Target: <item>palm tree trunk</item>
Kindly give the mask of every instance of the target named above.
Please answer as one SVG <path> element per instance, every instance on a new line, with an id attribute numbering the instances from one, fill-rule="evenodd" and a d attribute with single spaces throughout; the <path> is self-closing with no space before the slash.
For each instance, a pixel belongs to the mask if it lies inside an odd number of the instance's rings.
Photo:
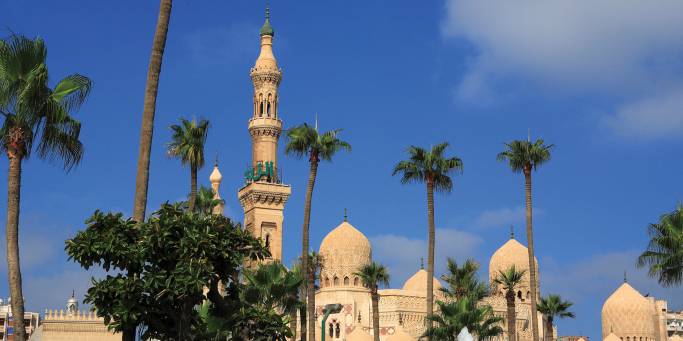
<path id="1" fill-rule="evenodd" d="M 19 341 L 24 341 L 27 339 L 25 330 L 24 319 L 24 305 L 22 289 L 22 281 L 20 269 L 19 240 L 18 231 L 20 208 L 20 197 L 22 157 L 18 153 L 8 152 L 9 164 L 8 187 L 7 222 L 6 228 L 8 273 L 11 298 L 11 307 L 14 318 L 14 340 Z"/>
<path id="2" fill-rule="evenodd" d="M 172 0 L 161 0 L 159 14 L 156 29 L 154 36 L 146 83 L 142 121 L 136 179 L 136 186 L 134 204 L 134 220 L 140 222 L 144 221 L 147 199 L 150 159 L 155 111 L 159 79 L 164 51 L 166 42 L 172 5 Z"/>
<path id="3" fill-rule="evenodd" d="M 167 36 L 172 6 L 172 0 L 161 0 L 159 12 L 148 69 L 145 92 L 139 150 L 139 155 L 137 167 L 133 217 L 136 222 L 144 222 L 146 208 L 148 189 L 150 159 L 156 103 L 160 73 Z M 122 341 L 135 341 L 137 325 L 123 326 L 122 337 Z"/>
<path id="4" fill-rule="evenodd" d="M 546 326 L 546 340 L 551 341 L 553 340 L 553 320 L 551 316 L 547 317 Z"/>
<path id="5" fill-rule="evenodd" d="M 506 293 L 507 309 L 508 331 L 508 337 L 509 341 L 516 341 L 516 322 L 515 299 L 515 295 L 513 290 L 508 290 Z"/>
<path id="6" fill-rule="evenodd" d="M 189 210 L 190 212 L 194 212 L 195 202 L 196 204 L 197 190 L 197 167 L 195 166 L 190 166 L 191 172 L 191 188 L 189 202 Z"/>
<path id="7" fill-rule="evenodd" d="M 428 263 L 427 270 L 428 274 L 427 279 L 427 316 L 431 316 L 433 313 L 433 305 L 434 301 L 433 296 L 434 260 L 435 238 L 434 208 L 434 185 L 432 179 L 427 179 L 427 193 L 428 223 L 429 227 L 428 236 Z M 427 328 L 431 330 L 432 324 L 431 318 L 427 323 Z"/>
<path id="8" fill-rule="evenodd" d="M 371 290 L 373 290 L 371 294 L 373 319 L 373 333 L 374 341 L 380 341 L 379 326 L 379 308 L 378 306 L 379 296 L 377 292 L 377 288 L 376 287 Z"/>
<path id="9" fill-rule="evenodd" d="M 307 330 L 308 334 L 308 340 L 315 341 L 315 327 L 316 322 L 315 315 L 315 293 L 313 285 L 309 281 L 311 269 L 309 263 L 309 234 L 310 218 L 312 198 L 317 172 L 318 162 L 317 155 L 311 155 L 310 162 L 310 171 L 306 194 L 304 213 L 304 218 L 302 230 L 302 269 L 304 272 L 304 276 L 307 280 L 305 288 L 305 295 L 307 298 L 307 314 L 308 326 Z M 302 333 L 302 340 L 304 340 L 304 336 Z"/>
<path id="10" fill-rule="evenodd" d="M 531 297 L 531 318 L 533 340 L 539 340 L 539 334 L 537 312 L 537 294 L 538 288 L 534 247 L 532 223 L 532 195 L 531 166 L 524 167 L 526 200 L 526 228 L 528 249 L 530 281 Z"/>
<path id="11" fill-rule="evenodd" d="M 305 305 L 300 308 L 299 318 L 300 332 L 300 339 L 301 341 L 305 341 L 307 336 L 307 324 L 308 322 L 307 317 L 307 306 Z M 305 282 L 303 286 L 304 288 L 304 293 L 306 292 L 305 288 L 307 285 Z M 304 303 L 306 300 L 306 298 L 304 298 Z"/>
<path id="12" fill-rule="evenodd" d="M 309 274 L 307 285 L 307 308 L 309 311 L 309 321 L 312 321 L 312 327 L 309 322 L 309 330 L 308 328 L 309 336 L 309 340 L 315 340 L 316 317 L 315 316 L 315 274 L 316 276 L 315 266 L 311 267 L 311 263 L 309 266 L 311 268 Z M 325 331 L 321 331 L 322 334 Z M 309 259 L 310 262 L 310 256 Z"/>
<path id="13" fill-rule="evenodd" d="M 290 327 L 289 325 L 292 335 L 291 341 L 292 340 L 296 340 L 297 324 L 297 320 L 296 319 L 297 315 L 297 311 L 296 309 L 292 309 L 289 314 L 290 316 Z"/>

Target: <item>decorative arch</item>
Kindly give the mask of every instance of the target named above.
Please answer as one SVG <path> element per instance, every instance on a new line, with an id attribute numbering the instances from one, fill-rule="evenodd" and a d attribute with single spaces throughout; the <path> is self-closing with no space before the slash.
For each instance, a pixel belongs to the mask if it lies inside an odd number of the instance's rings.
<path id="1" fill-rule="evenodd" d="M 359 279 L 360 278 L 356 277 L 355 276 L 353 285 L 355 286 L 359 286 Z"/>
<path id="2" fill-rule="evenodd" d="M 329 277 L 325 277 L 324 282 L 324 287 L 329 287 L 330 285 L 330 281 Z"/>
<path id="3" fill-rule="evenodd" d="M 333 285 L 335 286 L 339 286 L 339 278 L 335 275 L 333 279 Z"/>
<path id="4" fill-rule="evenodd" d="M 343 280 L 343 285 L 345 286 L 349 286 L 350 284 L 350 280 L 348 276 L 345 276 Z"/>

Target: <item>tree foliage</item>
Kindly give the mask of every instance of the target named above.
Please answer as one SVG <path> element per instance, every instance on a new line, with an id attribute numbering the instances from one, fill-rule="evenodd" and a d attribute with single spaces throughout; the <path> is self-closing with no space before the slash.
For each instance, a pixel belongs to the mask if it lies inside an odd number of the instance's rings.
<path id="1" fill-rule="evenodd" d="M 429 150 L 415 146 L 409 146 L 408 151 L 409 159 L 399 162 L 395 167 L 393 171 L 393 175 L 401 174 L 401 183 L 425 183 L 432 182 L 436 192 L 451 192 L 453 185 L 450 174 L 454 172 L 463 172 L 463 163 L 461 159 L 457 157 L 445 157 L 444 153 L 449 144 L 445 142 L 435 145 Z"/>
<path id="2" fill-rule="evenodd" d="M 640 267 L 649 266 L 649 276 L 658 279 L 659 283 L 665 286 L 669 286 L 680 285 L 683 281 L 683 205 L 679 204 L 674 211 L 665 214 L 661 216 L 658 223 L 650 224 L 648 230 L 650 238 L 647 248 L 639 257 L 636 264 Z"/>
<path id="3" fill-rule="evenodd" d="M 185 340 L 213 339 L 214 335 L 208 335 L 208 322 L 222 321 L 221 332 L 236 340 L 268 330 L 284 327 L 280 331 L 283 336 L 289 331 L 282 316 L 273 310 L 251 304 L 243 299 L 246 288 L 240 278 L 246 260 L 258 260 L 268 256 L 268 252 L 257 239 L 224 216 L 189 213 L 181 204 L 165 204 L 145 222 L 139 224 L 119 213 L 105 213 L 98 211 L 86 221 L 86 228 L 73 238 L 66 241 L 66 251 L 70 258 L 86 269 L 98 266 L 108 272 L 104 279 L 94 279 L 84 301 L 93 305 L 111 330 L 121 331 L 132 326 L 142 326 L 142 339 Z M 203 308 L 211 319 L 199 315 Z M 208 299 L 207 307 L 199 308 Z"/>

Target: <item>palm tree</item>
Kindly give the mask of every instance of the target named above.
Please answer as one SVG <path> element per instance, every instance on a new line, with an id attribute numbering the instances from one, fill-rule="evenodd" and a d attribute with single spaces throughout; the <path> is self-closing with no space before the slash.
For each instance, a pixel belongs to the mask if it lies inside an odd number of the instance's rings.
<path id="1" fill-rule="evenodd" d="M 525 178 L 526 223 L 526 227 L 531 288 L 531 316 L 537 316 L 537 278 L 534 249 L 532 222 L 532 170 L 536 170 L 542 164 L 550 160 L 551 156 L 550 151 L 554 145 L 545 145 L 543 140 L 539 139 L 532 143 L 530 139 L 526 141 L 522 140 L 516 140 L 505 144 L 505 150 L 499 153 L 496 158 L 500 161 L 508 161 L 509 166 L 514 173 L 523 173 Z M 536 318 L 531 318 L 532 322 L 532 334 L 534 340 L 539 340 L 538 322 Z"/>
<path id="2" fill-rule="evenodd" d="M 79 139 L 81 123 L 71 116 L 85 101 L 91 88 L 91 81 L 87 77 L 77 74 L 69 75 L 58 82 L 53 89 L 48 86 L 48 69 L 46 65 L 47 49 L 43 40 L 38 38 L 33 40 L 23 36 L 13 35 L 0 42 L 0 113 L 5 118 L 0 131 L 0 148 L 7 155 L 9 163 L 7 219 L 6 229 L 8 273 L 11 297 L 11 305 L 14 316 L 23 316 L 24 310 L 19 254 L 18 233 L 20 210 L 20 196 L 22 168 L 22 161 L 29 157 L 34 148 L 39 158 L 63 163 L 64 170 L 68 171 L 82 160 L 83 146 Z M 26 340 L 25 327 L 23 319 L 15 319 L 15 340 Z"/>
<path id="3" fill-rule="evenodd" d="M 204 156 L 204 147 L 208 133 L 209 123 L 206 119 L 200 119 L 199 122 L 195 119 L 189 120 L 181 118 L 181 125 L 173 125 L 169 128 L 173 131 L 172 140 L 168 145 L 168 156 L 179 158 L 182 165 L 189 165 L 191 176 L 191 186 L 189 202 L 189 210 L 194 212 L 194 208 L 197 194 L 197 171 L 204 166 L 205 159 Z"/>
<path id="4" fill-rule="evenodd" d="M 306 272 L 305 277 L 310 278 L 309 255 L 309 231 L 312 196 L 317 174 L 318 165 L 321 160 L 331 161 L 333 156 L 340 150 L 351 151 L 351 145 L 348 143 L 339 139 L 338 136 L 341 130 L 333 130 L 320 134 L 317 127 L 311 127 L 305 123 L 287 131 L 288 140 L 285 150 L 286 154 L 295 156 L 299 158 L 308 157 L 310 164 L 310 169 L 305 201 L 303 225 L 302 230 L 302 267 Z M 307 305 L 308 327 L 309 340 L 315 340 L 315 304 L 314 306 L 315 295 L 314 288 L 309 280 L 306 287 Z"/>
<path id="5" fill-rule="evenodd" d="M 373 262 L 362 267 L 356 272 L 353 274 L 359 277 L 364 286 L 370 289 L 372 305 L 373 331 L 374 341 L 380 341 L 379 328 L 379 297 L 378 290 L 379 284 L 388 287 L 389 285 L 390 277 L 388 269 L 384 266 L 375 262 Z"/>
<path id="6" fill-rule="evenodd" d="M 450 192 L 452 189 L 452 181 L 449 175 L 455 171 L 462 172 L 463 168 L 463 161 L 457 157 L 452 157 L 448 158 L 443 155 L 445 150 L 449 145 L 448 143 L 440 143 L 433 147 L 428 151 L 420 147 L 410 146 L 407 151 L 409 156 L 408 160 L 400 161 L 395 167 L 393 171 L 393 176 L 400 173 L 402 176 L 401 181 L 403 184 L 415 182 L 426 183 L 427 190 L 428 232 L 428 243 L 427 314 L 429 315 L 433 314 L 433 299 L 434 253 L 435 234 L 434 217 L 434 191 L 441 192 Z M 429 323 L 431 326 L 431 319 Z"/>
<path id="7" fill-rule="evenodd" d="M 544 298 L 542 297 L 538 306 L 538 311 L 546 316 L 546 329 L 545 336 L 547 341 L 552 341 L 553 337 L 553 322 L 555 318 L 575 318 L 575 314 L 568 309 L 574 304 L 568 301 L 563 301 L 559 295 L 551 294 Z"/>
<path id="8" fill-rule="evenodd" d="M 496 286 L 502 286 L 502 289 L 505 290 L 505 294 L 507 305 L 508 336 L 510 341 L 516 341 L 516 320 L 515 297 L 515 289 L 523 280 L 526 273 L 525 269 L 518 271 L 513 264 L 511 267 L 504 271 L 499 270 L 499 273 L 495 279 L 493 284 Z"/>
<path id="9" fill-rule="evenodd" d="M 485 284 L 478 279 L 477 272 L 479 269 L 479 264 L 472 259 L 466 260 L 460 267 L 454 259 L 448 258 L 447 263 L 448 273 L 440 277 L 449 285 L 440 289 L 446 296 L 454 299 L 459 300 L 465 297 L 473 297 L 477 300 L 483 299 L 489 292 Z"/>
<path id="10" fill-rule="evenodd" d="M 134 202 L 134 213 L 133 217 L 136 222 L 144 222 L 146 208 L 149 176 L 149 168 L 157 94 L 161 68 L 167 37 L 172 6 L 172 0 L 160 0 L 160 8 L 153 40 L 151 53 L 146 82 L 139 149 L 139 156 L 137 165 L 136 184 Z M 135 338 L 135 330 L 125 332 L 123 339 L 133 341 Z"/>
<path id="11" fill-rule="evenodd" d="M 456 341 L 459 333 L 465 328 L 480 340 L 490 340 L 495 338 L 500 335 L 503 331 L 500 325 L 502 318 L 494 315 L 493 310 L 490 305 L 479 305 L 475 297 L 466 296 L 459 300 L 452 300 L 447 302 L 437 301 L 439 313 L 427 316 L 428 321 L 435 322 L 436 326 L 429 325 L 423 336 L 442 341 Z"/>
<path id="12" fill-rule="evenodd" d="M 211 215 L 213 212 L 215 207 L 224 203 L 224 199 L 214 199 L 215 194 L 212 189 L 204 186 L 201 186 L 197 193 L 194 210 L 198 213 L 204 215 Z"/>
<path id="13" fill-rule="evenodd" d="M 672 212 L 662 215 L 658 223 L 650 224 L 648 229 L 648 233 L 651 238 L 648 245 L 647 250 L 640 255 L 637 262 L 638 267 L 649 266 L 649 275 L 652 277 L 658 277 L 658 282 L 666 287 L 683 284 L 683 205 L 679 204 L 676 209 Z"/>

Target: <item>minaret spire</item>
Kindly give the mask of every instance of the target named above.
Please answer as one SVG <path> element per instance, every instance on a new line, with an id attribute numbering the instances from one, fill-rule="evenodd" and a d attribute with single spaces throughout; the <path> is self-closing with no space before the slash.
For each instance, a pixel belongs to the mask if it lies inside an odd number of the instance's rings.
<path id="1" fill-rule="evenodd" d="M 510 228 L 510 239 L 514 239 L 515 238 L 514 233 L 514 226 L 511 225 Z"/>

